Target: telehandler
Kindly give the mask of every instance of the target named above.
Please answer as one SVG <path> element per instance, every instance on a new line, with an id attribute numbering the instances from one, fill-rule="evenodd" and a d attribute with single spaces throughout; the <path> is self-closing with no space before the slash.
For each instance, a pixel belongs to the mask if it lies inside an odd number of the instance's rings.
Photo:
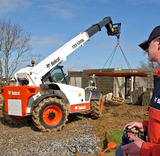
<path id="1" fill-rule="evenodd" d="M 6 121 L 10 124 L 16 125 L 20 125 L 25 123 L 31 118 L 35 126 L 41 131 L 54 131 L 61 130 L 63 126 L 65 126 L 69 114 L 89 110 L 92 118 L 98 118 L 102 116 L 103 104 L 103 96 L 100 90 L 92 89 L 85 89 L 69 85 L 67 85 L 64 74 L 62 68 L 61 63 L 66 60 L 67 56 L 74 52 L 78 48 L 84 45 L 85 42 L 90 40 L 90 38 L 96 33 L 101 30 L 102 27 L 106 27 L 108 35 L 115 36 L 119 37 L 120 31 L 121 23 L 112 24 L 111 17 L 106 17 L 98 23 L 93 25 L 89 28 L 72 39 L 39 63 L 37 65 L 33 66 L 26 67 L 21 69 L 15 73 L 16 86 L 5 86 L 1 88 L 1 92 L 3 96 L 4 100 L 3 109 L 3 114 Z"/>

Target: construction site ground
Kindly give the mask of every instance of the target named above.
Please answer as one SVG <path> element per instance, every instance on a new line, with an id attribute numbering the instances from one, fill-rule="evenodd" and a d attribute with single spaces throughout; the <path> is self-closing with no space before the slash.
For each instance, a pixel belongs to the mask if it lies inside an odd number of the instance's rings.
<path id="1" fill-rule="evenodd" d="M 50 132 L 43 133 L 38 131 L 31 122 L 27 124 L 29 125 L 25 125 L 20 127 L 11 127 L 4 121 L 2 113 L 2 110 L 0 110 L 0 132 L 1 130 L 0 140 L 1 144 L 0 151 L 3 152 L 3 150 L 13 150 L 18 146 L 23 145 L 23 142 L 27 141 L 29 145 L 29 140 L 31 140 L 39 143 L 44 141 L 45 140 L 59 140 L 71 137 L 74 137 L 74 135 L 81 135 L 81 127 L 85 126 L 86 121 L 91 125 L 91 129 L 90 133 L 95 135 L 101 140 L 106 140 L 106 144 L 109 138 L 105 138 L 108 130 L 112 130 L 123 129 L 125 124 L 132 121 L 140 121 L 147 118 L 146 114 L 146 110 L 147 106 L 141 106 L 130 104 L 132 103 L 123 102 L 109 101 L 111 102 L 107 102 L 104 104 L 103 113 L 103 117 L 100 118 L 96 120 L 91 119 L 88 115 L 78 114 L 71 115 L 69 116 L 69 120 L 64 128 L 59 132 L 50 133 Z M 115 150 L 110 150 L 110 151 L 104 154 L 103 156 L 114 156 L 114 154 Z M 95 154 L 88 154 L 85 156 L 98 156 L 103 152 L 98 150 Z M 77 151 L 76 156 L 82 156 L 82 154 L 78 152 Z M 34 136 L 38 137 L 36 138 L 38 139 L 34 139 Z M 10 144 L 6 142 L 9 140 Z M 9 144 L 9 147 L 6 146 Z M 84 130 L 83 133 L 85 133 Z"/>

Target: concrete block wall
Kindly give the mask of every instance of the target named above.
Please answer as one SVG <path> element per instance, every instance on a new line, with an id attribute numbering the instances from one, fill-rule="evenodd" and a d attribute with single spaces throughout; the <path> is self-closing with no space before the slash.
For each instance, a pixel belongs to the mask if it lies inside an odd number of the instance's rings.
<path id="1" fill-rule="evenodd" d="M 142 100 L 142 96 L 143 95 L 139 94 L 138 90 L 134 90 L 136 91 L 132 91 L 131 94 L 131 100 L 132 104 L 141 105 Z"/>
<path id="2" fill-rule="evenodd" d="M 143 94 L 142 99 L 142 104 L 143 106 L 148 105 L 149 106 L 150 105 L 150 101 L 152 96 L 152 91 L 147 91 Z"/>
<path id="3" fill-rule="evenodd" d="M 108 77 L 104 76 L 102 77 L 97 77 L 98 89 L 100 89 L 103 93 L 103 95 L 105 95 L 109 93 L 113 93 L 114 85 L 114 78 L 112 77 Z"/>
<path id="4" fill-rule="evenodd" d="M 132 92 L 131 93 L 131 100 L 132 104 L 143 105 L 143 106 L 148 105 L 149 107 L 150 101 L 152 96 L 153 88 L 151 88 L 139 87 L 138 89 Z"/>
<path id="5" fill-rule="evenodd" d="M 142 86 L 145 86 L 147 88 L 153 88 L 154 86 L 154 82 L 153 71 L 151 70 L 143 70 L 141 71 L 140 69 L 140 72 L 145 72 L 147 75 L 147 77 L 136 77 L 135 84 L 134 85 L 135 89 L 137 89 Z"/>

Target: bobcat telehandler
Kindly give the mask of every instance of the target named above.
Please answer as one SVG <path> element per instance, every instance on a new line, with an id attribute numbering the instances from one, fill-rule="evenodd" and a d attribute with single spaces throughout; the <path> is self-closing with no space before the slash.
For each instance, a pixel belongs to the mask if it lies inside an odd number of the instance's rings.
<path id="1" fill-rule="evenodd" d="M 64 74 L 62 68 L 59 64 L 66 60 L 67 56 L 83 45 L 87 41 L 89 41 L 91 36 L 93 36 L 96 32 L 101 31 L 101 27 L 106 27 L 108 35 L 115 36 L 119 37 L 120 31 L 121 23 L 112 24 L 112 21 L 110 17 L 105 17 L 103 20 L 84 31 L 68 42 L 43 60 L 37 65 L 24 68 L 15 73 L 16 86 L 5 86 L 1 88 L 1 92 L 3 96 L 4 100 L 3 109 L 3 114 L 6 121 L 10 124 L 15 126 L 27 123 L 29 118 L 31 118 L 35 126 L 41 131 L 54 131 L 61 130 L 63 126 L 65 126 L 69 114 L 83 111 L 88 110 L 93 118 L 98 118 L 102 116 L 103 100 L 101 91 L 95 89 L 93 90 L 85 89 L 73 86 L 67 85 Z"/>

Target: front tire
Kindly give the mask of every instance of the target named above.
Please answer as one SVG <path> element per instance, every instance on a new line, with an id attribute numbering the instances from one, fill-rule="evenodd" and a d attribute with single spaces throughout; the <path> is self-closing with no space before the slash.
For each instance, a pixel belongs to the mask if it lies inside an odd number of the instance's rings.
<path id="1" fill-rule="evenodd" d="M 55 97 L 50 97 L 41 101 L 38 106 L 33 109 L 32 115 L 32 119 L 35 126 L 41 131 L 57 131 L 62 129 L 65 125 L 68 119 L 68 110 L 66 104 L 67 103 L 64 103 L 62 99 L 59 99 Z"/>

